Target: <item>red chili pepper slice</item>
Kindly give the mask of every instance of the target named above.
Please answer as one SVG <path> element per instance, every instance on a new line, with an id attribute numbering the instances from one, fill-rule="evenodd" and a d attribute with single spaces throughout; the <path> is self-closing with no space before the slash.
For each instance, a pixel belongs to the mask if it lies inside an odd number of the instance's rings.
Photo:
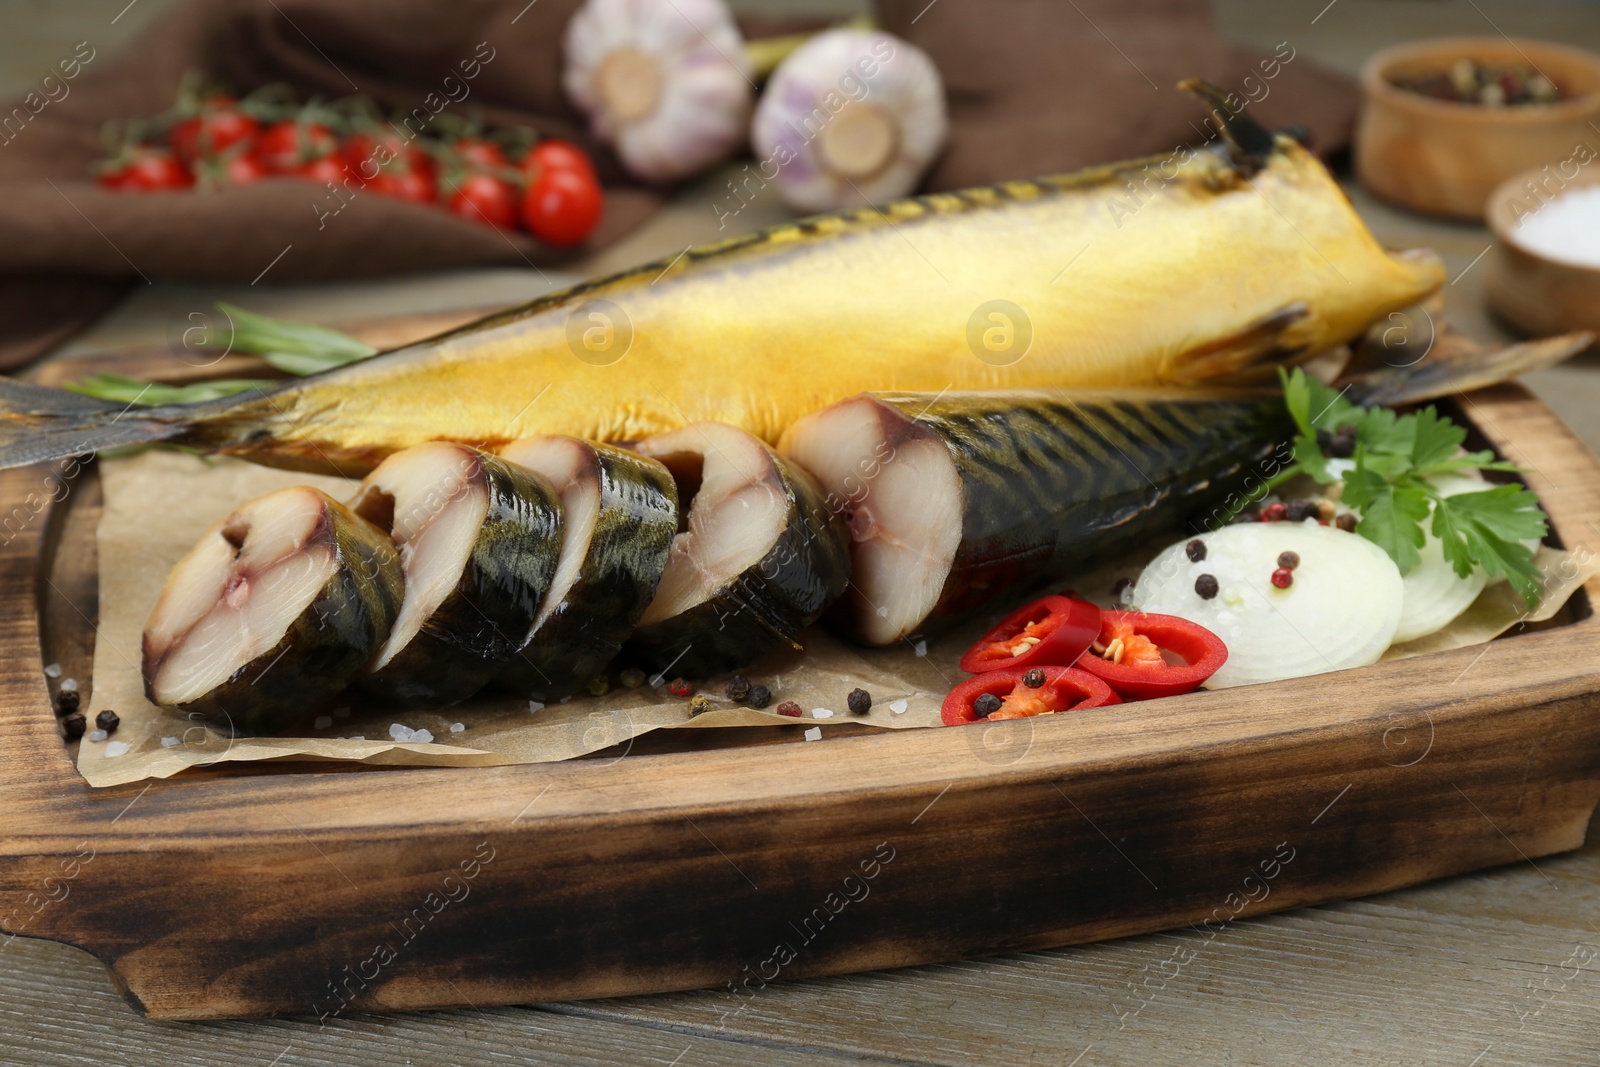
<path id="1" fill-rule="evenodd" d="M 1195 690 L 1227 661 L 1228 651 L 1222 640 L 1210 631 L 1189 620 L 1172 616 L 1136 612 L 1106 611 L 1102 613 L 1099 641 L 1079 659 L 1075 666 L 1100 678 L 1125 699 L 1140 700 L 1183 694 Z M 1163 650 L 1183 660 L 1181 664 L 1170 664 L 1162 654 Z"/>
<path id="2" fill-rule="evenodd" d="M 1013 612 L 971 646 L 959 661 L 960 670 L 973 674 L 1025 666 L 1071 666 L 1090 646 L 1100 632 L 1100 609 L 1087 601 L 1050 594 Z"/>
<path id="3" fill-rule="evenodd" d="M 947 725 L 1021 718 L 1118 704 L 1122 701 L 1106 683 L 1092 674 L 1069 667 L 1047 666 L 1040 668 L 1011 668 L 986 672 L 957 685 L 945 699 L 941 709 L 942 720 Z M 986 717 L 977 714 L 974 705 L 983 694 L 991 694 L 1001 699 L 1001 707 Z M 1044 684 L 1036 688 L 1025 685 L 1023 679 L 1030 669 L 1040 669 L 1045 676 Z"/>

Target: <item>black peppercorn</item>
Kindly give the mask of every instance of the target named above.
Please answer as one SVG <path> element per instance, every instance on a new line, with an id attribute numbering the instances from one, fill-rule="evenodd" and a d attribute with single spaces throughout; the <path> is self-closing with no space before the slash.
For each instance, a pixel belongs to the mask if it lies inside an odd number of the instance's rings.
<path id="1" fill-rule="evenodd" d="M 73 712 L 61 718 L 61 726 L 64 737 L 70 741 L 81 739 L 86 729 L 86 718 L 81 712 Z"/>
<path id="2" fill-rule="evenodd" d="M 58 716 L 66 716 L 79 710 L 81 699 L 80 694 L 75 690 L 63 690 L 57 693 L 55 700 L 55 711 Z"/>
<path id="3" fill-rule="evenodd" d="M 96 717 L 95 722 L 97 728 L 105 731 L 109 734 L 116 731 L 120 723 L 120 718 L 115 711 L 108 709 L 99 712 Z"/>
<path id="4" fill-rule="evenodd" d="M 1332 447 L 1333 437 L 1332 433 L 1325 429 L 1318 429 L 1314 432 L 1317 445 L 1320 451 L 1328 453 Z"/>
<path id="5" fill-rule="evenodd" d="M 750 706 L 759 709 L 764 708 L 771 702 L 771 693 L 768 687 L 760 684 L 751 686 L 746 699 Z"/>
<path id="6" fill-rule="evenodd" d="M 1299 565 L 1300 561 L 1298 554 L 1292 551 L 1284 551 L 1278 556 L 1277 563 L 1278 567 L 1287 569 L 1292 571 Z"/>
<path id="7" fill-rule="evenodd" d="M 1023 677 L 1023 684 L 1030 688 L 1039 688 L 1043 686 L 1046 680 L 1044 672 L 1038 668 L 1034 668 L 1027 671 Z"/>
<path id="8" fill-rule="evenodd" d="M 1335 458 L 1350 458 L 1354 454 L 1357 438 L 1356 427 L 1352 424 L 1340 425 L 1333 435 L 1326 453 Z"/>
<path id="9" fill-rule="evenodd" d="M 1207 573 L 1197 577 L 1194 587 L 1197 594 L 1203 599 L 1209 600 L 1215 597 L 1219 590 L 1219 583 L 1214 575 Z"/>
<path id="10" fill-rule="evenodd" d="M 748 698 L 752 688 L 750 682 L 744 676 L 736 674 L 730 677 L 725 686 L 725 694 L 731 701 L 742 702 Z"/>
<path id="11" fill-rule="evenodd" d="M 863 715 L 868 713 L 872 705 L 872 699 L 869 692 L 861 688 L 854 688 L 847 696 L 847 707 L 852 714 Z"/>
<path id="12" fill-rule="evenodd" d="M 1309 516 L 1314 516 L 1314 509 L 1310 502 L 1304 499 L 1297 498 L 1288 502 L 1286 510 L 1286 517 L 1289 521 L 1298 522 L 1302 521 Z"/>
<path id="13" fill-rule="evenodd" d="M 1359 519 L 1352 513 L 1345 513 L 1339 515 L 1335 521 L 1336 526 L 1340 529 L 1347 532 L 1355 532 Z"/>
<path id="14" fill-rule="evenodd" d="M 1197 563 L 1202 561 L 1206 558 L 1207 552 L 1205 543 L 1199 539 L 1193 539 L 1186 544 L 1185 549 L 1186 554 L 1189 560 Z"/>
<path id="15" fill-rule="evenodd" d="M 974 701 L 974 713 L 977 718 L 986 718 L 991 714 L 999 709 L 1002 703 L 1002 699 L 991 693 L 983 693 Z"/>

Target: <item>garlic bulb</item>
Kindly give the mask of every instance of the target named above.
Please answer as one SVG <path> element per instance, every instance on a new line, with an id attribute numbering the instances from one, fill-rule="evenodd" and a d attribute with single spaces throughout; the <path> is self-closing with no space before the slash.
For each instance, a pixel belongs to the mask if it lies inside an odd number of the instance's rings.
<path id="1" fill-rule="evenodd" d="M 756 109 L 752 133 L 762 178 L 774 182 L 781 197 L 792 207 L 806 211 L 824 211 L 899 198 L 912 191 L 944 143 L 948 127 L 942 82 L 929 56 L 908 42 L 881 32 L 844 29 L 822 33 L 794 52 L 774 72 Z"/>
<path id="2" fill-rule="evenodd" d="M 645 181 L 664 182 L 686 177 L 726 157 L 739 144 L 750 110 L 753 89 L 742 39 L 724 0 L 588 0 L 570 20 L 566 30 L 564 86 L 573 103 L 588 116 L 594 136 L 614 147 L 628 172 Z"/>

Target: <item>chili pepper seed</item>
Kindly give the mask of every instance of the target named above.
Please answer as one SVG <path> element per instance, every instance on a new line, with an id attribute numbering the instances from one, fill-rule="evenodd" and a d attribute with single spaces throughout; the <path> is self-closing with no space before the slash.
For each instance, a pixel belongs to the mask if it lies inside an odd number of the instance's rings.
<path id="1" fill-rule="evenodd" d="M 114 710 L 107 709 L 99 712 L 96 717 L 95 721 L 97 728 L 104 730 L 109 734 L 115 732 L 120 724 L 120 718 Z"/>
<path id="2" fill-rule="evenodd" d="M 1209 600 L 1215 597 L 1219 590 L 1219 583 L 1214 575 L 1208 573 L 1200 575 L 1196 580 L 1194 587 L 1197 594 L 1203 599 Z"/>
<path id="3" fill-rule="evenodd" d="M 778 714 L 789 717 L 801 717 L 803 713 L 801 707 L 796 703 L 792 701 L 784 701 L 777 706 L 776 711 Z"/>
<path id="4" fill-rule="evenodd" d="M 750 682 L 744 676 L 735 674 L 729 678 L 725 686 L 725 695 L 731 700 L 739 702 L 745 701 L 749 696 L 752 688 Z"/>
<path id="5" fill-rule="evenodd" d="M 1300 562 L 1300 558 L 1296 552 L 1290 551 L 1284 551 L 1277 557 L 1277 564 L 1279 568 L 1287 569 L 1292 571 L 1297 568 Z"/>
<path id="6" fill-rule="evenodd" d="M 852 714 L 865 715 L 870 711 L 872 704 L 872 699 L 869 692 L 861 688 L 854 688 L 847 696 L 847 707 Z"/>
<path id="7" fill-rule="evenodd" d="M 979 718 L 986 718 L 999 709 L 1002 703 L 1001 698 L 991 693 L 983 693 L 974 701 L 974 713 Z"/>
<path id="8" fill-rule="evenodd" d="M 759 684 L 751 686 L 747 699 L 749 705 L 758 709 L 767 707 L 771 700 L 771 693 L 769 687 Z"/>
<path id="9" fill-rule="evenodd" d="M 1274 570 L 1271 576 L 1271 581 L 1274 586 L 1280 589 L 1286 589 L 1293 585 L 1293 573 L 1291 569 L 1287 567 L 1281 566 Z"/>
<path id="10" fill-rule="evenodd" d="M 1196 563 L 1203 561 L 1206 557 L 1207 553 L 1207 549 L 1205 543 L 1199 539 L 1193 539 L 1186 544 L 1185 549 L 1186 554 L 1189 560 Z"/>
<path id="11" fill-rule="evenodd" d="M 1023 684 L 1030 688 L 1041 688 L 1045 683 L 1045 674 L 1040 668 L 1034 668 L 1027 671 L 1023 678 Z"/>

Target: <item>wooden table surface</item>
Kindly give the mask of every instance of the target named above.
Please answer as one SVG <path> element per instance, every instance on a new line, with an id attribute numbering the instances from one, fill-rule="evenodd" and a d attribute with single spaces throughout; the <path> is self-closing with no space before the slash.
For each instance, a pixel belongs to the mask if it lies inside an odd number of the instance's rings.
<path id="1" fill-rule="evenodd" d="M 1498 1065 L 1600 1064 L 1600 840 L 1592 833 L 1583 851 L 1371 898 L 1230 924 L 1214 941 L 1183 931 L 1071 949 L 768 986 L 751 1001 L 708 991 L 606 1001 L 400 1015 L 202 1024 L 156 1024 L 139 1019 L 123 1004 L 100 965 L 74 948 L 23 938 L 0 943 L 0 1064 L 612 1064 L 826 1064 L 830 1063 L 1122 1065 L 1299 1064 Z M 1505 33 L 1548 37 L 1600 50 L 1600 4 L 1464 0 L 1219 0 L 1219 18 L 1229 34 L 1271 45 L 1286 40 L 1305 53 L 1352 71 L 1372 49 L 1394 40 L 1450 33 Z M 115 313 L 66 347 L 57 358 L 80 358 L 163 342 L 170 324 L 222 297 L 265 312 L 334 322 L 396 313 L 493 306 L 528 299 L 570 279 L 532 271 L 494 270 L 353 285 L 271 289 L 158 283 L 133 294 Z M 111 25 L 101 0 L 7 6 L 0 42 L 0 88 L 10 94 L 89 24 L 111 48 L 171 1 L 144 0 Z M 1484 312 L 1476 258 L 1490 242 L 1483 228 L 1409 217 L 1351 189 L 1358 206 L 1385 244 L 1434 246 L 1450 265 L 1450 321 L 1483 339 L 1505 336 Z M 578 272 L 594 273 L 661 255 L 715 234 L 716 176 L 685 190 L 671 209 Z M 1590 361 L 1533 376 L 1529 383 L 1593 448 L 1600 448 L 1600 364 Z M 737 221 L 751 227 L 779 218 L 778 205 L 757 201 Z M 1486 836 L 1516 811 L 1480 811 Z M 1177 947 L 1195 950 L 1188 964 L 1172 963 Z"/>

